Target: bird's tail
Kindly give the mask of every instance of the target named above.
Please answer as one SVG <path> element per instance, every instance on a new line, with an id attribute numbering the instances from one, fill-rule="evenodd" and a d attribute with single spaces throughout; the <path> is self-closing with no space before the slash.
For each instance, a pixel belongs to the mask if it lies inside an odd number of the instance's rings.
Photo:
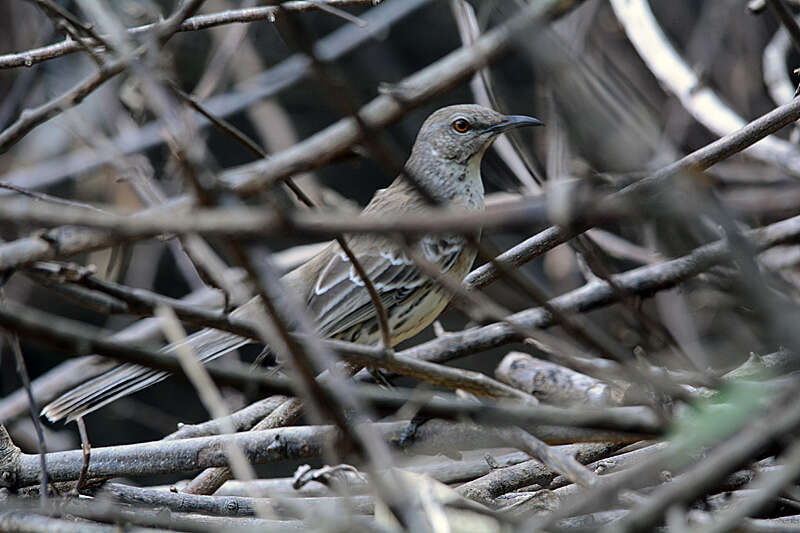
<path id="1" fill-rule="evenodd" d="M 94 411 L 117 399 L 150 386 L 168 377 L 170 373 L 129 363 L 125 363 L 115 367 L 67 392 L 44 407 L 41 414 L 53 422 L 63 419 L 70 421 Z M 215 329 L 204 329 L 187 337 L 183 342 L 189 345 L 202 363 L 206 363 L 253 341 L 233 334 Z M 167 352 L 174 350 L 177 345 L 171 344 L 161 350 Z"/>

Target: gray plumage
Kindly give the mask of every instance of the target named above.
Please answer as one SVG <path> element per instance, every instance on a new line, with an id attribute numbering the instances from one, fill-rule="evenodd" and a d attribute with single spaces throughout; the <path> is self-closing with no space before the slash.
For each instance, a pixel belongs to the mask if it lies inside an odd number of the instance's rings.
<path id="1" fill-rule="evenodd" d="M 437 110 L 423 123 L 403 172 L 420 184 L 438 203 L 461 210 L 481 210 L 484 205 L 484 191 L 480 173 L 480 164 L 484 153 L 496 136 L 509 128 L 542 124 L 531 117 L 507 116 L 477 105 L 458 105 Z M 380 341 L 380 331 L 373 304 L 363 282 L 338 244 L 333 242 L 311 259 L 283 277 L 284 284 L 305 302 L 321 336 L 366 344 Z M 401 247 L 390 238 L 375 234 L 346 235 L 346 240 L 375 287 L 388 314 L 392 346 L 412 336 L 432 323 L 449 301 L 449 295 L 417 268 Z M 93 411 L 121 397 L 165 379 L 169 373 L 123 363 L 73 389 L 46 406 L 41 412 L 53 421 L 65 418 L 71 420 Z M 475 251 L 466 246 L 466 239 L 459 235 L 425 235 L 413 245 L 428 261 L 438 266 L 441 272 L 463 280 L 475 259 Z M 429 208 L 429 203 L 402 174 L 387 188 L 378 191 L 363 212 L 367 214 L 412 213 Z M 185 339 L 201 361 L 206 363 L 246 344 L 251 341 L 226 332 L 206 328 Z M 263 316 L 256 298 L 233 311 L 238 318 L 256 320 Z M 169 345 L 161 351 L 171 351 L 175 346 Z"/>

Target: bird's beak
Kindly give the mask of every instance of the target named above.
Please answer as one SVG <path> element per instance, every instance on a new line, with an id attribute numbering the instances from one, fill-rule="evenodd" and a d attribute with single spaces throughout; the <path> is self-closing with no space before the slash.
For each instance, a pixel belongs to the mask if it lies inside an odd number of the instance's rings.
<path id="1" fill-rule="evenodd" d="M 498 134 L 515 128 L 533 126 L 544 126 L 543 122 L 535 118 L 521 115 L 509 115 L 504 117 L 503 121 L 489 128 L 490 133 Z"/>

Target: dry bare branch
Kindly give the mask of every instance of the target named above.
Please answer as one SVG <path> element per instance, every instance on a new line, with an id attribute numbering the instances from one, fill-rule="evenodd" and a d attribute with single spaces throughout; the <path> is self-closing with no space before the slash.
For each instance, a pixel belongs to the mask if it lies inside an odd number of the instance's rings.
<path id="1" fill-rule="evenodd" d="M 745 121 L 720 99 L 716 92 L 701 81 L 670 43 L 651 11 L 647 0 L 626 1 L 614 0 L 612 5 L 629 38 L 652 72 L 664 86 L 668 88 L 691 114 L 706 127 L 719 136 L 729 135 L 745 126 Z M 786 171 L 796 176 L 800 170 L 800 159 L 794 146 L 776 137 L 765 137 L 764 139 L 743 151 L 744 154 L 771 164 L 776 163 Z"/>

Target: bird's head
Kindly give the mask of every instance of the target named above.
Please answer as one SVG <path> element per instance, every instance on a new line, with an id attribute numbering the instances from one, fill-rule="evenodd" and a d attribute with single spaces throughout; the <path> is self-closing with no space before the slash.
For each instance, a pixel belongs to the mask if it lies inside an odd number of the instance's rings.
<path id="1" fill-rule="evenodd" d="M 418 134 L 413 151 L 425 151 L 424 157 L 433 157 L 465 165 L 474 155 L 482 154 L 500 133 L 519 127 L 544 125 L 541 121 L 532 117 L 517 115 L 504 115 L 493 110 L 479 105 L 467 104 L 444 107 L 431 114 L 423 124 Z M 420 156 L 424 154 L 414 154 Z"/>

